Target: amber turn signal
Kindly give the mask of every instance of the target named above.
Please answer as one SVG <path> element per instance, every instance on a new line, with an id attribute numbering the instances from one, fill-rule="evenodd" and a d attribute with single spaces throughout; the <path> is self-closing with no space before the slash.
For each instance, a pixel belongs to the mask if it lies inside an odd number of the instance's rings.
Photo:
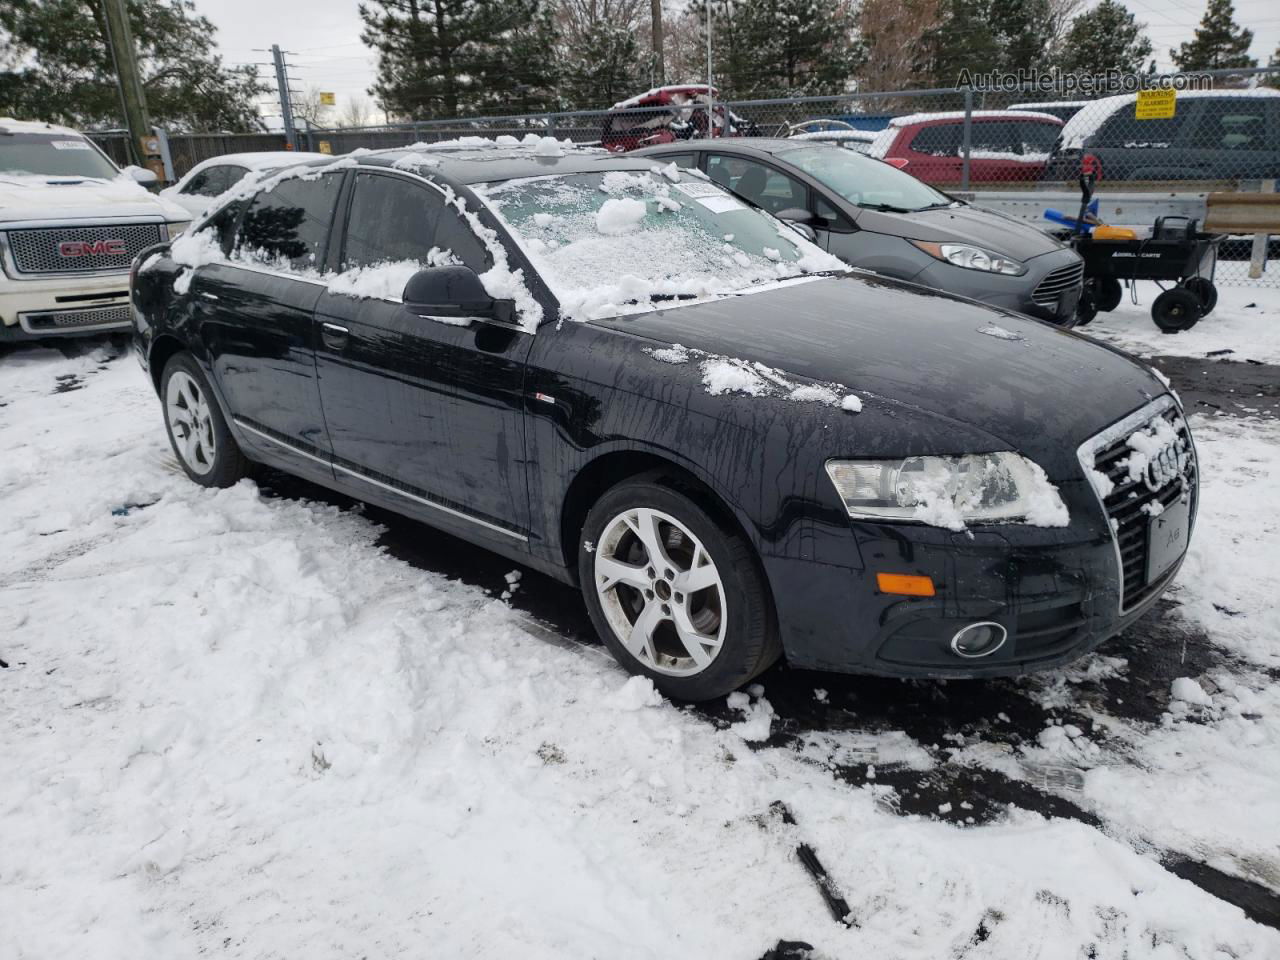
<path id="1" fill-rule="evenodd" d="M 931 578 L 927 576 L 881 573 L 877 573 L 877 583 L 879 590 L 883 593 L 910 596 L 931 597 L 935 595 L 935 589 Z"/>

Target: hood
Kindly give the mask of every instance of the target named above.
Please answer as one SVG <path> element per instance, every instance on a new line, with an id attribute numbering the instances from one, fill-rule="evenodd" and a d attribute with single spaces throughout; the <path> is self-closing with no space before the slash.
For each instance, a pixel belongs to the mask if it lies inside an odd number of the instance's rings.
<path id="1" fill-rule="evenodd" d="M 938 242 L 958 242 L 976 244 L 999 254 L 1022 261 L 1060 249 L 1063 245 L 1034 226 L 998 213 L 965 204 L 903 214 L 862 209 L 858 217 L 859 227 L 881 233 L 898 235 L 910 239 Z"/>
<path id="2" fill-rule="evenodd" d="M 758 293 L 594 323 L 655 340 L 768 365 L 795 376 L 842 384 L 864 397 L 864 405 L 905 406 L 978 432 L 1035 458 L 1052 475 L 1074 471 L 1075 449 L 1085 440 L 1166 390 L 1150 369 L 1122 352 L 1051 325 L 922 287 L 863 273 L 791 283 Z M 961 453 L 963 449 L 942 450 L 935 453 Z"/>
<path id="3" fill-rule="evenodd" d="M 109 180 L 0 175 L 0 222 L 61 219 L 160 218 L 169 221 L 188 221 L 190 214 L 170 201 L 154 196 L 127 176 Z"/>

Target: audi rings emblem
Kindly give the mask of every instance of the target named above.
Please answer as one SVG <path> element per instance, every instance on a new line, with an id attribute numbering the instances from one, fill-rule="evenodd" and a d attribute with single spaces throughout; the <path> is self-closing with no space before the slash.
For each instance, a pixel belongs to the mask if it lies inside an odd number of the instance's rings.
<path id="1" fill-rule="evenodd" d="M 1145 483 L 1149 490 L 1156 492 L 1184 473 L 1188 460 L 1188 456 L 1179 439 L 1165 446 L 1149 458 L 1144 474 Z"/>

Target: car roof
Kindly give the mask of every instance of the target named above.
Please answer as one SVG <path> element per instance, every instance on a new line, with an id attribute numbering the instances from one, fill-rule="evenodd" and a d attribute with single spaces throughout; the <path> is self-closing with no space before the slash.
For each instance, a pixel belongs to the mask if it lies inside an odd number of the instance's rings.
<path id="1" fill-rule="evenodd" d="M 713 150 L 750 156 L 770 156 L 803 147 L 826 149 L 841 149 L 833 143 L 819 140 L 792 138 L 733 137 L 717 139 L 713 142 L 703 140 L 666 144 L 635 151 L 636 155 L 656 157 L 667 154 L 687 153 L 693 150 Z"/>
<path id="2" fill-rule="evenodd" d="M 419 173 L 435 171 L 464 185 L 520 178 L 611 171 L 633 171 L 648 170 L 654 166 L 653 160 L 627 155 L 621 155 L 597 148 L 584 148 L 546 137 L 539 143 L 502 144 L 481 138 L 468 138 L 464 141 L 436 144 L 424 144 L 349 155 L 361 165 L 412 170 Z"/>
<path id="3" fill-rule="evenodd" d="M 266 167 L 290 165 L 291 161 L 302 163 L 313 160 L 328 159 L 328 155 L 310 152 L 279 150 L 223 154 L 203 160 L 196 166 L 231 164 L 243 166 L 253 169 L 260 169 Z"/>

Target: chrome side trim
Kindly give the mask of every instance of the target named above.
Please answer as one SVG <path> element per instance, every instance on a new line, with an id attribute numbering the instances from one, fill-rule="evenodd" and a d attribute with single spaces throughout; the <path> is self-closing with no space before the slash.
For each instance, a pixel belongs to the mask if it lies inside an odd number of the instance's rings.
<path id="1" fill-rule="evenodd" d="M 400 489 L 367 476 L 359 471 L 314 455 L 278 438 L 272 436 L 246 423 L 240 417 L 233 417 L 233 421 L 241 428 L 262 439 L 282 447 L 296 454 L 344 473 L 369 484 L 417 503 L 484 527 L 522 542 L 528 542 L 528 537 L 455 509 L 443 505 Z"/>

